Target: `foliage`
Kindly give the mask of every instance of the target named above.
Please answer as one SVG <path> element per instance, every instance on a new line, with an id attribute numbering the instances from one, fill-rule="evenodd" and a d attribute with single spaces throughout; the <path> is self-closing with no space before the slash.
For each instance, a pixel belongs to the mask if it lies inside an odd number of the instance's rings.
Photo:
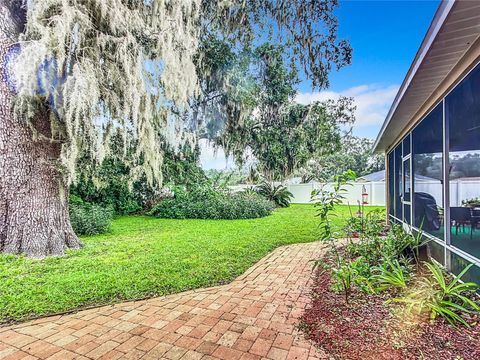
<path id="1" fill-rule="evenodd" d="M 258 193 L 254 187 L 249 187 L 245 188 L 242 192 L 244 194 L 248 196 L 249 196 L 253 195 L 258 194 Z"/>
<path id="2" fill-rule="evenodd" d="M 355 273 L 351 262 L 347 261 L 339 261 L 336 266 L 332 267 L 331 271 L 332 271 L 333 278 L 335 281 L 332 286 L 334 290 L 339 291 L 344 293 L 345 298 L 345 302 L 348 303 L 350 297 L 352 285 L 354 281 Z"/>
<path id="3" fill-rule="evenodd" d="M 347 135 L 340 140 L 339 149 L 332 153 L 327 153 L 316 156 L 308 160 L 295 174 L 302 177 L 303 181 L 307 182 L 311 180 L 324 181 L 332 181 L 336 175 L 341 173 L 349 169 L 353 170 L 359 177 L 377 171 L 384 170 L 384 160 L 383 156 L 373 153 L 373 140 L 367 138 L 363 138 Z"/>
<path id="4" fill-rule="evenodd" d="M 109 207 L 113 209 L 116 214 L 131 214 L 140 210 L 141 206 L 139 201 L 129 187 L 129 171 L 122 162 L 118 162 L 113 158 L 107 158 L 102 164 L 96 175 L 97 184 L 95 184 L 94 179 L 86 174 L 80 174 L 76 183 L 70 189 L 71 195 L 79 197 L 89 203 L 93 203 L 103 207 Z"/>
<path id="5" fill-rule="evenodd" d="M 334 233 L 332 232 L 331 221 L 332 213 L 335 209 L 336 206 L 341 205 L 345 197 L 346 190 L 345 186 L 348 185 L 349 181 L 353 181 L 356 177 L 355 173 L 351 171 L 348 171 L 337 176 L 333 185 L 333 189 L 330 191 L 324 187 L 313 191 L 312 194 L 312 200 L 317 210 L 317 215 L 320 219 L 321 239 L 325 241 L 331 241 L 334 237 Z"/>
<path id="6" fill-rule="evenodd" d="M 156 184 L 149 184 L 145 176 L 141 176 L 137 180 L 132 182 L 131 175 L 131 168 L 125 164 L 125 158 L 129 164 L 135 160 L 130 156 L 134 150 L 130 147 L 126 154 L 122 155 L 121 143 L 123 135 L 118 130 L 111 138 L 110 143 L 111 151 L 99 167 L 90 166 L 88 160 L 83 159 L 79 160 L 77 179 L 70 189 L 71 195 L 77 196 L 87 202 L 94 203 L 104 207 L 112 208 L 118 215 L 131 214 L 150 209 L 161 198 L 162 193 Z M 168 146 L 164 146 L 165 157 L 162 166 L 163 179 L 168 184 L 182 185 L 190 188 L 207 182 L 207 178 L 198 163 L 199 151 L 198 147 L 191 147 L 188 143 L 176 150 Z"/>
<path id="7" fill-rule="evenodd" d="M 225 188 L 231 185 L 245 184 L 249 180 L 247 179 L 248 175 L 241 169 L 227 170 L 210 169 L 205 171 L 205 174 L 209 180 L 215 188 Z"/>
<path id="8" fill-rule="evenodd" d="M 288 64 L 285 58 L 286 45 L 277 45 L 267 42 L 251 49 L 243 48 L 237 51 L 225 40 L 221 41 L 213 37 L 207 37 L 202 45 L 203 53 L 200 71 L 206 74 L 201 86 L 203 95 L 193 103 L 193 118 L 210 120 L 200 136 L 213 139 L 215 144 L 224 148 L 227 155 L 232 155 L 240 166 L 253 158 L 257 171 L 269 180 L 280 179 L 290 174 L 302 165 L 315 154 L 330 153 L 337 150 L 343 126 L 353 123 L 353 107 L 351 99 L 342 98 L 337 101 L 318 102 L 310 105 L 300 105 L 293 101 L 299 81 L 298 72 L 295 63 Z"/>
<path id="9" fill-rule="evenodd" d="M 201 74 L 200 93 L 193 102 L 192 120 L 207 124 L 201 131 L 202 136 L 214 139 L 216 145 L 223 147 L 227 155 L 233 155 L 238 164 L 243 165 L 250 156 L 255 160 L 258 171 L 269 180 L 280 179 L 304 164 L 315 153 L 336 151 L 342 125 L 351 124 L 353 119 L 350 99 L 305 105 L 294 104 L 293 99 L 297 92 L 300 65 L 304 74 L 312 76 L 314 86 L 322 87 L 328 84 L 327 76 L 333 64 L 342 67 L 350 62 L 352 48 L 344 41 L 338 41 L 337 45 L 330 48 L 331 44 L 336 43 L 336 19 L 331 14 L 336 5 L 336 1 L 327 1 L 321 4 L 298 1 L 283 3 L 268 0 L 264 1 L 247 1 L 235 6 L 230 6 L 220 18 L 215 14 L 213 24 L 222 28 L 230 28 L 229 22 L 230 16 L 237 20 L 241 18 L 244 29 L 261 32 L 262 43 L 247 36 L 241 47 L 234 36 L 218 36 L 215 26 L 210 26 L 202 41 L 197 58 L 197 72 Z M 311 25 L 322 23 L 322 29 Z M 214 3 L 206 0 L 203 5 Z"/>
<path id="10" fill-rule="evenodd" d="M 132 176 L 139 176 L 142 170 L 149 183 L 156 181 L 161 184 L 162 138 L 158 134 L 159 129 L 164 133 L 171 133 L 166 139 L 176 144 L 183 133 L 197 132 L 202 122 L 187 105 L 202 91 L 201 84 L 214 77 L 222 78 L 216 86 L 221 93 L 226 88 L 242 87 L 241 76 L 235 77 L 224 72 L 233 56 L 225 56 L 225 63 L 203 66 L 209 59 L 210 46 L 202 47 L 202 41 L 213 36 L 224 40 L 235 49 L 247 49 L 260 39 L 285 46 L 282 56 L 288 64 L 300 64 L 305 75 L 319 88 L 328 86 L 328 75 L 332 68 L 339 69 L 350 63 L 352 51 L 348 41 L 337 38 L 338 22 L 334 14 L 338 2 L 334 0 L 315 2 L 292 1 L 287 4 L 270 0 L 256 1 L 224 1 L 198 0 L 187 2 L 94 0 L 90 1 L 74 0 L 67 2 L 60 0 L 8 0 L 3 7 L 12 23 L 10 27 L 17 32 L 12 37 L 12 43 L 22 43 L 21 51 L 12 68 L 15 73 L 18 96 L 16 110 L 35 127 L 34 117 L 38 112 L 38 104 L 48 104 L 52 114 L 52 135 L 45 135 L 34 131 L 36 137 L 49 137 L 42 140 L 59 141 L 64 144 L 62 156 L 63 164 L 71 175 L 75 172 L 76 158 L 84 152 L 94 161 L 101 163 L 110 130 L 116 127 L 130 129 L 136 142 L 135 160 Z M 228 122 L 233 134 L 243 120 L 243 105 L 233 99 L 223 103 L 229 118 Z M 216 53 L 229 55 L 218 43 Z M 100 117 L 102 125 L 96 123 Z"/>
<path id="11" fill-rule="evenodd" d="M 245 219 L 263 217 L 270 215 L 274 208 L 274 204 L 255 194 L 235 193 L 231 193 L 219 191 L 207 186 L 188 191 L 178 188 L 174 190 L 175 194 L 173 198 L 163 200 L 152 209 L 149 213 L 150 215 L 162 218 L 181 219 Z"/>
<path id="12" fill-rule="evenodd" d="M 157 130 L 158 126 L 166 127 L 165 106 L 158 107 L 161 98 L 184 104 L 195 90 L 197 78 L 193 58 L 198 45 L 200 12 L 200 0 L 187 3 L 166 3 L 162 1 L 133 1 L 97 0 L 88 1 L 74 0 L 66 2 L 60 0 L 34 1 L 10 0 L 16 5 L 17 19 L 22 18 L 20 40 L 22 44 L 21 52 L 14 64 L 17 88 L 17 112 L 29 120 L 34 128 L 39 103 L 47 103 L 52 111 L 52 133 L 47 140 L 60 141 L 65 144 L 62 155 L 63 164 L 72 176 L 75 170 L 77 156 L 86 152 L 92 160 L 99 162 L 103 161 L 104 147 L 108 147 L 108 134 L 111 129 L 119 126 L 125 129 L 130 129 L 137 143 L 135 157 L 142 160 L 142 168 L 150 183 L 154 178 L 159 181 L 162 154 Z M 95 123 L 100 116 L 103 127 Z M 137 168 L 132 175 L 140 173 Z"/>
<path id="13" fill-rule="evenodd" d="M 382 291 L 393 288 L 404 289 L 406 288 L 408 283 L 411 278 L 412 269 L 408 261 L 404 259 L 402 262 L 396 259 L 387 258 L 381 265 L 376 267 L 373 269 L 374 275 L 369 279 L 372 284 L 375 291 Z"/>
<path id="14" fill-rule="evenodd" d="M 331 217 L 330 213 L 343 199 L 343 187 L 349 179 L 348 174 L 338 175 L 332 191 L 319 190 L 314 193 L 321 222 L 322 239 L 330 244 L 330 252 L 333 256 L 333 264 L 325 267 L 331 271 L 334 289 L 343 292 L 347 304 L 354 285 L 367 292 L 378 292 L 389 290 L 390 294 L 400 291 L 407 292 L 405 296 L 393 300 L 407 304 L 407 310 L 422 313 L 428 310 L 432 319 L 440 316 L 446 319 L 450 324 L 461 324 L 469 326 L 462 314 L 479 311 L 480 307 L 471 297 L 480 288 L 478 284 L 470 282 L 460 283 L 460 279 L 473 265 L 469 265 L 458 275 L 451 280 L 441 267 L 435 262 L 425 264 L 430 273 L 429 276 L 423 276 L 418 280 L 414 279 L 412 261 L 418 262 L 418 248 L 425 244 L 421 230 L 408 235 L 400 225 L 392 225 L 390 230 L 385 234 L 385 228 L 377 211 L 370 212 L 360 223 L 356 218 L 352 221 L 352 213 L 350 209 L 351 218 L 344 227 L 351 232 L 352 228 L 362 231 L 359 242 L 348 242 L 344 252 L 338 251 L 329 221 Z M 413 284 L 413 290 L 408 290 L 409 284 Z M 316 263 L 321 264 L 322 260 Z"/>
<path id="15" fill-rule="evenodd" d="M 289 104 L 282 109 L 274 116 L 251 118 L 247 121 L 248 135 L 244 140 L 255 158 L 260 172 L 270 179 L 281 179 L 293 173 L 297 169 L 306 164 L 309 159 L 321 153 L 332 153 L 339 150 L 339 145 L 343 126 L 353 123 L 353 107 L 351 99 L 342 98 L 335 102 L 333 101 L 317 102 L 309 105 Z"/>
<path id="16" fill-rule="evenodd" d="M 335 182 L 331 191 L 324 188 L 312 191 L 312 199 L 317 210 L 317 215 L 320 219 L 321 240 L 327 243 L 334 258 L 334 265 L 330 268 L 336 280 L 335 287 L 343 292 L 345 299 L 348 304 L 351 291 L 351 287 L 354 280 L 353 278 L 355 274 L 353 270 L 352 264 L 343 254 L 338 251 L 332 224 L 333 211 L 341 204 L 344 199 L 345 187 L 349 181 L 355 180 L 355 175 L 352 171 L 348 171 L 342 174 L 336 176 Z"/>
<path id="17" fill-rule="evenodd" d="M 209 181 L 204 171 L 201 167 L 199 162 L 200 154 L 200 149 L 197 144 L 195 147 L 187 143 L 176 149 L 169 147 L 165 147 L 165 157 L 162 169 L 164 178 L 164 183 L 170 187 L 175 186 L 182 186 L 188 189 L 193 189 L 199 186 L 204 186 L 208 185 Z"/>
<path id="18" fill-rule="evenodd" d="M 430 316 L 433 320 L 438 316 L 445 318 L 451 325 L 462 324 L 469 327 L 469 325 L 462 315 L 462 314 L 480 311 L 480 306 L 473 300 L 469 297 L 480 288 L 478 284 L 471 282 L 462 283 L 460 280 L 463 276 L 474 264 L 470 264 L 460 273 L 449 281 L 449 275 L 446 276 L 443 268 L 438 263 L 425 263 L 431 275 L 422 277 L 416 289 L 405 296 L 406 297 L 396 299 L 396 301 L 406 303 L 409 311 L 413 311 L 420 313 L 427 311 L 430 312 Z"/>
<path id="19" fill-rule="evenodd" d="M 317 241 L 315 211 L 312 205 L 293 204 L 288 208 L 277 209 L 271 216 L 248 220 L 177 220 L 140 216 L 119 217 L 113 221 L 111 230 L 104 235 L 82 238 L 83 247 L 79 250 L 66 252 L 66 256 L 49 258 L 39 261 L 20 256 L 0 254 L 0 322 L 73 310 L 93 305 L 101 305 L 170 294 L 198 288 L 224 284 L 236 278 L 273 249 L 282 245 Z M 337 217 L 333 219 L 333 227 L 340 229 L 348 212 L 347 207 L 341 206 L 336 209 Z"/>
<path id="20" fill-rule="evenodd" d="M 360 256 L 364 257 L 367 262 L 373 266 L 378 266 L 389 260 L 399 259 L 403 256 L 413 258 L 414 262 L 419 262 L 415 251 L 423 244 L 422 235 L 407 234 L 400 225 L 392 224 L 390 230 L 385 234 L 372 232 L 379 227 L 375 222 L 366 221 L 365 225 L 367 236 L 362 236 L 359 242 L 353 243 L 349 243 L 345 250 L 350 257 Z M 369 227 L 373 224 L 372 228 Z"/>
<path id="21" fill-rule="evenodd" d="M 69 208 L 71 224 L 74 231 L 77 235 L 93 235 L 105 233 L 109 230 L 112 222 L 113 212 L 111 208 L 104 208 L 95 204 L 84 202 L 77 197 L 72 197 Z"/>
<path id="22" fill-rule="evenodd" d="M 368 263 L 364 257 L 360 256 L 355 259 L 350 261 L 350 266 L 354 275 L 353 280 L 355 285 L 362 291 L 367 293 L 371 293 L 374 291 L 372 287 L 371 279 L 372 273 L 372 269 L 371 264 Z"/>
<path id="23" fill-rule="evenodd" d="M 292 198 L 293 198 L 293 194 L 284 186 L 280 184 L 279 185 L 275 185 L 266 181 L 261 184 L 255 189 L 257 192 L 268 200 L 273 202 L 276 206 L 281 207 L 288 207 Z"/>
<path id="24" fill-rule="evenodd" d="M 462 200 L 462 206 L 475 207 L 476 207 L 480 206 L 480 199 L 479 197 L 475 197 L 477 198 L 474 198 Z"/>
<path id="25" fill-rule="evenodd" d="M 347 237 L 355 236 L 353 237 L 367 238 L 374 237 L 385 234 L 387 232 L 388 228 L 385 222 L 385 211 L 382 209 L 377 209 L 367 212 L 365 210 L 365 206 L 359 203 L 357 212 L 354 215 L 349 204 L 351 217 L 346 222 L 344 230 Z"/>

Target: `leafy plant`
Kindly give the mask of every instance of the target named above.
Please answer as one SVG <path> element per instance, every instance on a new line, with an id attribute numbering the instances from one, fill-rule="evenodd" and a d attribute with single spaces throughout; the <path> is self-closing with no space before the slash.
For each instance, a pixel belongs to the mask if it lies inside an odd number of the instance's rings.
<path id="1" fill-rule="evenodd" d="M 412 269 L 407 262 L 407 264 L 403 264 L 397 259 L 388 259 L 379 266 L 374 268 L 375 273 L 370 280 L 373 284 L 373 289 L 377 292 L 383 291 L 389 289 L 396 288 L 405 289 L 408 283 L 411 278 L 411 273 Z"/>
<path id="2" fill-rule="evenodd" d="M 403 298 L 396 299 L 396 301 L 406 303 L 409 311 L 416 310 L 419 314 L 426 311 L 430 312 L 430 317 L 434 319 L 440 316 L 446 319 L 450 324 L 455 325 L 459 323 L 469 327 L 469 325 L 462 315 L 466 313 L 477 312 L 480 310 L 480 306 L 473 300 L 469 296 L 480 288 L 478 284 L 471 282 L 460 283 L 462 276 L 474 265 L 472 264 L 464 268 L 464 270 L 452 279 L 447 278 L 444 270 L 438 263 L 434 262 L 425 264 L 431 275 L 421 278 L 417 289 L 413 291 Z"/>
<path id="3" fill-rule="evenodd" d="M 317 209 L 317 215 L 320 219 L 320 224 L 321 240 L 328 243 L 330 248 L 330 252 L 333 254 L 335 263 L 332 267 L 332 274 L 337 281 L 334 285 L 344 293 L 345 301 L 348 304 L 351 291 L 352 282 L 355 274 L 350 261 L 342 254 L 338 251 L 331 223 L 332 217 L 336 215 L 332 213 L 335 209 L 335 207 L 341 204 L 345 198 L 344 194 L 346 191 L 345 187 L 349 181 L 355 179 L 355 173 L 351 171 L 346 172 L 336 176 L 333 190 L 329 190 L 324 187 L 312 192 L 312 199 Z"/>
<path id="4" fill-rule="evenodd" d="M 359 203 L 357 212 L 354 215 L 349 205 L 350 213 L 350 217 L 346 221 L 344 228 L 346 235 L 350 237 L 366 238 L 370 236 L 376 236 L 384 234 L 387 232 L 387 228 L 385 220 L 385 211 L 381 209 L 377 209 L 365 212 L 364 206 Z"/>
<path id="5" fill-rule="evenodd" d="M 398 259 L 404 256 L 411 258 L 417 262 L 416 249 L 424 243 L 422 233 L 417 233 L 409 234 L 404 231 L 400 225 L 393 224 L 388 232 L 384 234 L 377 234 L 372 230 L 368 230 L 369 235 L 361 237 L 359 242 L 352 242 L 348 244 L 346 251 L 351 257 L 360 256 L 364 257 L 372 266 L 379 266 L 388 259 Z M 372 228 L 380 229 L 375 224 Z M 366 224 L 372 223 L 369 220 Z"/>
<path id="6" fill-rule="evenodd" d="M 333 290 L 344 292 L 345 300 L 348 304 L 350 296 L 352 287 L 355 277 L 355 273 L 354 269 L 349 261 L 338 261 L 337 266 L 332 267 L 332 272 L 333 278 L 337 281 L 333 283 Z"/>
<path id="7" fill-rule="evenodd" d="M 263 196 L 268 200 L 273 202 L 279 207 L 289 207 L 293 195 L 285 186 L 279 185 L 276 186 L 272 183 L 264 182 L 255 189 L 259 194 Z"/>
<path id="8" fill-rule="evenodd" d="M 468 199 L 465 200 L 462 200 L 462 205 L 464 206 L 471 207 L 475 207 L 480 206 L 480 198 L 478 197 L 474 198 Z"/>
<path id="9" fill-rule="evenodd" d="M 248 187 L 243 190 L 242 191 L 241 193 L 247 196 L 254 196 L 258 194 L 256 190 L 254 190 L 256 189 L 252 187 Z"/>
<path id="10" fill-rule="evenodd" d="M 107 232 L 110 228 L 113 217 L 113 208 L 105 208 L 95 204 L 84 202 L 76 196 L 71 200 L 69 209 L 71 224 L 74 231 L 77 235 L 93 235 Z"/>
<path id="11" fill-rule="evenodd" d="M 184 219 L 190 218 L 205 219 L 243 219 L 264 217 L 271 214 L 274 208 L 274 204 L 255 193 L 233 193 L 218 191 L 209 186 L 204 186 L 188 191 L 181 188 L 174 189 L 174 197 L 162 200 L 149 212 L 149 215 L 163 218 Z"/>
<path id="12" fill-rule="evenodd" d="M 370 279 L 372 275 L 372 270 L 371 266 L 368 262 L 364 257 L 359 257 L 354 260 L 350 262 L 353 272 L 354 278 L 353 276 L 353 281 L 356 286 L 362 291 L 368 293 L 374 293 Z"/>

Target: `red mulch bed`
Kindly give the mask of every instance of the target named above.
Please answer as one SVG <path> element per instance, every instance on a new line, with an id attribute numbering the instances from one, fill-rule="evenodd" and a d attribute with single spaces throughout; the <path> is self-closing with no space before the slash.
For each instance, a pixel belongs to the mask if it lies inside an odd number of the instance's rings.
<path id="1" fill-rule="evenodd" d="M 312 292 L 312 300 L 311 307 L 306 310 L 301 320 L 301 326 L 305 333 L 307 338 L 313 341 L 328 354 L 336 359 L 387 360 L 421 359 L 444 360 L 455 360 L 459 359 L 470 360 L 480 359 L 480 318 L 476 325 L 470 328 L 461 327 L 455 328 L 440 320 L 433 322 L 425 320 L 406 325 L 398 316 L 393 315 L 393 305 L 385 305 L 385 298 L 380 295 L 368 295 L 354 289 L 349 304 L 345 304 L 344 295 L 331 290 L 331 280 L 329 272 L 322 269 L 317 270 Z"/>

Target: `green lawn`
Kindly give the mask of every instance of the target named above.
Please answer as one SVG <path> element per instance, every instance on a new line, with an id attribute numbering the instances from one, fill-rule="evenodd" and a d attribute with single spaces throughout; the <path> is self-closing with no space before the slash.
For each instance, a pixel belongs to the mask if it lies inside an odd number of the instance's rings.
<path id="1" fill-rule="evenodd" d="M 170 220 L 136 216 L 122 217 L 115 220 L 109 234 L 81 238 L 84 246 L 81 250 L 69 251 L 66 256 L 41 260 L 33 260 L 18 256 L 0 255 L 0 322 L 24 319 L 40 315 L 65 311 L 98 304 L 104 304 L 178 292 L 190 289 L 226 283 L 238 276 L 273 249 L 281 245 L 315 241 L 318 237 L 318 222 L 312 205 L 293 205 L 289 208 L 276 210 L 272 216 L 251 220 Z M 335 221 L 339 226 L 348 213 L 348 207 L 340 207 Z"/>

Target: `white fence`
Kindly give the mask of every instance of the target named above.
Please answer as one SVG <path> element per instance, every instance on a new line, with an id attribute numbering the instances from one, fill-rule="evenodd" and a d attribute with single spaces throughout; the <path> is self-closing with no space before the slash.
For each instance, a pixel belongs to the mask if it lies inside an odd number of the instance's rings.
<path id="1" fill-rule="evenodd" d="M 369 205 L 373 205 L 386 206 L 385 190 L 385 182 L 356 182 L 346 187 L 347 190 L 345 202 L 353 205 L 362 200 L 362 188 L 365 187 L 366 193 L 366 200 Z M 476 198 L 480 197 L 480 178 L 472 178 L 470 179 L 464 179 L 452 180 L 450 183 L 450 206 L 462 206 L 462 201 L 468 199 Z M 311 198 L 311 194 L 313 190 L 318 189 L 324 186 L 328 189 L 332 187 L 332 183 L 321 184 L 323 183 L 312 182 L 307 184 L 293 184 L 285 185 L 294 196 L 292 203 L 309 203 Z M 430 194 L 435 198 L 437 205 L 443 206 L 443 192 L 442 183 L 437 180 L 431 180 L 415 179 L 415 192 L 422 192 Z M 252 185 L 238 185 L 230 187 L 233 191 L 239 191 Z"/>
<path id="2" fill-rule="evenodd" d="M 476 178 L 467 179 L 450 180 L 450 206 L 462 206 L 462 201 L 480 197 L 480 180 Z M 435 198 L 437 205 L 443 206 L 443 187 L 441 181 L 431 180 L 415 180 L 415 192 L 424 192 L 430 194 Z"/>
<path id="3" fill-rule="evenodd" d="M 346 185 L 345 203 L 349 203 L 353 205 L 356 205 L 358 201 L 362 201 L 362 188 L 365 187 L 366 193 L 365 199 L 369 205 L 374 205 L 385 206 L 385 182 L 364 182 L 366 183 L 357 182 L 347 186 Z M 311 194 L 314 189 L 319 189 L 323 186 L 331 189 L 333 185 L 332 183 L 326 183 L 326 184 L 315 182 L 305 184 L 292 184 L 286 185 L 287 188 L 293 195 L 292 203 L 298 203 L 305 204 L 311 202 Z M 251 187 L 251 185 L 239 185 L 230 187 L 234 191 L 239 191 L 245 188 Z"/>
<path id="4" fill-rule="evenodd" d="M 376 205 L 385 206 L 385 182 L 371 182 L 361 183 L 359 182 L 346 186 L 345 200 L 344 203 L 348 203 L 354 205 L 356 205 L 358 201 L 362 202 L 364 199 L 370 205 Z M 287 185 L 288 190 L 294 195 L 292 202 L 295 203 L 309 203 L 311 200 L 311 194 L 313 190 L 323 187 L 327 189 L 332 189 L 333 185 L 332 183 L 328 183 L 324 184 L 320 183 L 310 183 L 308 184 L 301 184 Z M 362 193 L 364 189 L 366 195 L 362 199 Z"/>

